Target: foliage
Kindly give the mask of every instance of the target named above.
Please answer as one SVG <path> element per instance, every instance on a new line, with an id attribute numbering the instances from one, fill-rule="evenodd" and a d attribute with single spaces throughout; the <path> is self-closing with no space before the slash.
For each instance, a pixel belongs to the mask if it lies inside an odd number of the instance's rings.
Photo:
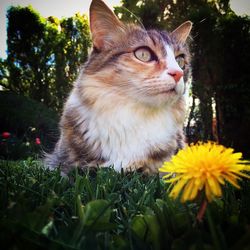
<path id="1" fill-rule="evenodd" d="M 166 186 L 158 176 L 144 176 L 139 173 L 117 173 L 111 168 L 106 168 L 94 170 L 72 172 L 69 178 L 60 176 L 59 170 L 51 171 L 44 168 L 40 162 L 30 159 L 25 161 L 16 162 L 2 161 L 0 171 L 0 213 L 1 219 L 0 224 L 1 230 L 0 236 L 1 244 L 4 249 L 248 249 L 250 245 L 249 229 L 250 215 L 249 205 L 250 199 L 249 182 L 242 183 L 242 190 L 236 192 L 228 186 L 225 190 L 225 196 L 210 205 L 207 215 L 202 223 L 198 223 L 195 218 L 199 207 L 195 202 L 184 205 L 169 199 L 166 193 Z"/>
<path id="2" fill-rule="evenodd" d="M 10 7 L 7 14 L 8 21 L 7 36 L 8 34 L 7 43 L 8 47 L 7 54 L 7 60 L 0 60 L 0 83 L 4 88 L 29 97 L 44 103 L 49 107 L 56 109 L 60 109 L 71 88 L 72 83 L 76 78 L 80 66 L 86 59 L 88 49 L 90 45 L 89 31 L 87 19 L 85 15 L 76 14 L 74 17 L 66 18 L 59 20 L 55 17 L 43 18 L 30 6 L 28 7 Z"/>
<path id="3" fill-rule="evenodd" d="M 220 126 L 219 130 L 220 141 L 225 145 L 230 145 L 238 150 L 242 150 L 246 157 L 250 157 L 250 133 L 249 129 L 250 121 L 250 84 L 249 64 L 250 58 L 250 19 L 247 17 L 238 17 L 234 15 L 226 15 L 222 17 L 215 28 L 219 38 L 218 49 L 222 56 L 218 57 L 218 67 L 220 67 L 219 76 L 214 87 L 217 109 L 218 118 Z M 223 68 L 219 66 L 223 64 Z"/>
<path id="4" fill-rule="evenodd" d="M 41 149 L 46 150 L 51 149 L 57 138 L 59 133 L 58 130 L 58 117 L 56 113 L 48 108 L 43 104 L 26 97 L 17 95 L 10 92 L 0 91 L 0 133 L 6 131 L 12 134 L 9 139 L 0 138 L 0 158 L 11 159 L 24 159 L 30 156 L 38 155 L 41 151 Z M 36 145 L 36 138 L 41 138 L 41 145 Z"/>

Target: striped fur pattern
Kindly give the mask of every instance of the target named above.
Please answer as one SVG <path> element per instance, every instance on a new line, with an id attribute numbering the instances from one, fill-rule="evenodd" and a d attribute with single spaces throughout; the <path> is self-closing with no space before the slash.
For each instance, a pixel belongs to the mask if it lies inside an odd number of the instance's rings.
<path id="1" fill-rule="evenodd" d="M 184 145 L 183 124 L 185 116 L 185 82 L 188 78 L 190 58 L 188 49 L 185 43 L 191 28 L 191 22 L 186 22 L 171 33 L 154 30 L 147 30 L 137 25 L 121 23 L 102 0 L 93 0 L 90 9 L 90 25 L 93 42 L 93 49 L 87 62 L 83 67 L 65 104 L 60 123 L 61 134 L 53 153 L 47 155 L 45 162 L 51 168 L 60 167 L 63 173 L 68 173 L 73 167 L 106 166 L 113 166 L 118 172 L 123 168 L 128 171 L 138 169 L 151 173 L 157 172 L 163 161 L 168 160 Z M 139 49 L 151 56 L 150 61 L 145 62 L 137 58 L 134 53 Z M 168 72 L 169 68 L 182 71 L 183 75 L 178 81 Z M 185 66 L 181 70 L 176 58 L 181 56 Z"/>

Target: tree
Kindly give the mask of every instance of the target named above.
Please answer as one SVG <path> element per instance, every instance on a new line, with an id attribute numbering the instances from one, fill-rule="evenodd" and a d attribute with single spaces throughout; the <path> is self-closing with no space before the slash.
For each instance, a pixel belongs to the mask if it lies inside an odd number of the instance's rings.
<path id="1" fill-rule="evenodd" d="M 61 31 L 58 37 L 58 41 L 55 50 L 55 89 L 56 95 L 61 98 L 57 98 L 57 105 L 61 108 L 72 86 L 72 84 L 76 78 L 78 74 L 80 66 L 84 63 L 87 57 L 88 48 L 90 47 L 90 40 L 88 22 L 86 16 L 82 16 L 78 13 L 73 17 L 61 20 L 60 25 Z"/>
<path id="2" fill-rule="evenodd" d="M 67 95 L 71 85 L 75 79 L 80 66 L 86 59 L 88 49 L 90 45 L 89 30 L 86 16 L 77 14 L 73 17 L 60 20 L 54 17 L 50 17 L 46 19 L 42 17 L 30 6 L 28 7 L 11 7 L 7 13 L 8 22 L 7 35 L 7 59 L 0 62 L 0 84 L 5 88 L 30 97 L 44 103 L 48 106 L 59 110 L 62 106 L 63 100 Z"/>
<path id="3" fill-rule="evenodd" d="M 250 151 L 250 128 L 250 76 L 249 72 L 250 50 L 250 19 L 247 17 L 240 17 L 229 13 L 220 19 L 216 27 L 219 39 L 218 44 L 218 50 L 220 53 L 218 59 L 218 67 L 220 67 L 220 73 L 217 81 L 214 87 L 219 125 L 219 139 L 223 144 L 234 147 L 237 150 L 242 151 L 245 155 L 249 157 Z"/>

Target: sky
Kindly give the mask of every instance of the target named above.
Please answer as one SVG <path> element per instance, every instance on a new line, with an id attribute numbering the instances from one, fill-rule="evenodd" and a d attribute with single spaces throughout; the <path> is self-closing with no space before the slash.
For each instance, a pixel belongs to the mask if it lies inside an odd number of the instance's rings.
<path id="1" fill-rule="evenodd" d="M 78 12 L 87 14 L 90 4 L 91 0 L 0 0 L 0 58 L 6 58 L 6 11 L 10 5 L 16 6 L 18 5 L 23 6 L 32 5 L 34 9 L 38 11 L 42 16 L 46 17 L 51 16 L 55 16 L 59 18 L 64 17 L 69 17 L 73 15 Z M 231 7 L 237 14 L 242 15 L 246 14 L 250 16 L 250 0 L 231 0 Z M 105 3 L 111 7 L 116 6 L 120 4 L 120 0 L 106 0 Z"/>

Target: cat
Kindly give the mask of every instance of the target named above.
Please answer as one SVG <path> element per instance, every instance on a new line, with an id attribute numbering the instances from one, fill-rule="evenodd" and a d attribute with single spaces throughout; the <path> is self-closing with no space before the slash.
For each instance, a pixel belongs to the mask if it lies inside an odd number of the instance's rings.
<path id="1" fill-rule="evenodd" d="M 74 167 L 113 166 L 116 171 L 121 171 L 122 167 L 126 171 L 136 170 L 151 173 L 156 173 L 163 162 L 169 160 L 184 144 L 183 126 L 185 115 L 185 96 L 186 83 L 189 73 L 190 55 L 186 41 L 193 25 L 189 20 L 170 33 L 156 30 L 147 30 L 140 25 L 122 23 L 107 5 L 102 0 L 92 0 L 90 7 L 90 28 L 93 44 L 93 49 L 87 61 L 83 67 L 65 104 L 60 122 L 60 137 L 53 152 L 46 157 L 45 164 L 51 168 L 60 167 L 61 171 L 66 174 Z"/>

